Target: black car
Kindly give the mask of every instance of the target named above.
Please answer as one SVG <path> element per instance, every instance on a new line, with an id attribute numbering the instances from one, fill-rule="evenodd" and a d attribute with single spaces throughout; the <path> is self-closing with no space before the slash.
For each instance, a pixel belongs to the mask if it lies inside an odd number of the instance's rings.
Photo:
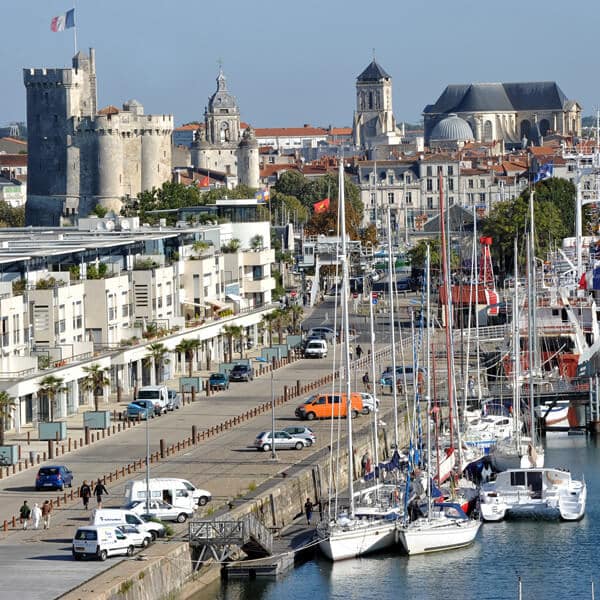
<path id="1" fill-rule="evenodd" d="M 253 381 L 253 370 L 251 366 L 244 364 L 239 364 L 234 366 L 229 375 L 229 381 Z"/>

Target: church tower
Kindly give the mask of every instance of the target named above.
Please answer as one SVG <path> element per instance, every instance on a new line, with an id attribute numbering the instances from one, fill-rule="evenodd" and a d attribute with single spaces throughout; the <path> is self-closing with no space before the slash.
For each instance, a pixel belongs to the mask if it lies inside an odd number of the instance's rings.
<path id="1" fill-rule="evenodd" d="M 392 94 L 392 79 L 382 67 L 374 59 L 356 79 L 356 107 L 353 125 L 353 136 L 355 145 L 366 148 L 378 145 L 390 145 L 399 143 L 400 139 L 393 113 Z"/>
<path id="2" fill-rule="evenodd" d="M 226 78 L 221 68 L 217 78 L 217 90 L 210 98 L 205 114 L 206 139 L 210 145 L 219 145 L 238 144 L 240 140 L 240 116 L 239 109 L 236 98 L 227 91 Z"/>

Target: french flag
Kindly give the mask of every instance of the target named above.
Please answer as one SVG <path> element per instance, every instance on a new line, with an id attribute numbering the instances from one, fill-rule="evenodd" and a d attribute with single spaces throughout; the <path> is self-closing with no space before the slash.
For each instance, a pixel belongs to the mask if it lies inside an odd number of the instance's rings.
<path id="1" fill-rule="evenodd" d="M 52 32 L 58 32 L 63 31 L 66 29 L 75 27 L 74 9 L 71 9 L 64 14 L 52 18 L 50 28 Z"/>

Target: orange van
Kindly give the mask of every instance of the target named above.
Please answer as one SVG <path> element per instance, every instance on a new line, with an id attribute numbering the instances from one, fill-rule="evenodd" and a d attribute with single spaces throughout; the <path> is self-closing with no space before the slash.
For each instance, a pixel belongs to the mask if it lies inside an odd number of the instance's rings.
<path id="1" fill-rule="evenodd" d="M 342 394 L 316 394 L 307 399 L 304 403 L 297 407 L 294 414 L 299 418 L 309 420 L 336 417 L 347 417 L 347 406 L 346 393 Z M 359 393 L 351 393 L 352 415 L 353 419 L 362 413 L 364 408 L 362 398 Z"/>

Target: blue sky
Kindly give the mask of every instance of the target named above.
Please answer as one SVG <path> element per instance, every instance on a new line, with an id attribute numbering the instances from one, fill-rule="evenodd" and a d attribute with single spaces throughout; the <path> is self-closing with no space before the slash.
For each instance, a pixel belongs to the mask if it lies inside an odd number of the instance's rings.
<path id="1" fill-rule="evenodd" d="M 371 59 L 374 47 L 378 61 L 394 79 L 394 112 L 398 121 L 417 122 L 425 105 L 434 102 L 447 84 L 479 81 L 556 80 L 568 97 L 580 101 L 588 115 L 600 105 L 596 33 L 600 15 L 600 4 L 593 0 L 564 2 L 556 0 L 422 0 L 411 3 L 400 0 L 295 0 L 228 0 L 76 0 L 78 48 L 96 47 L 99 105 L 118 104 L 133 97 L 141 102 L 148 113 L 174 113 L 176 125 L 202 117 L 208 96 L 213 93 L 220 59 L 231 91 L 238 98 L 243 120 L 257 127 L 299 126 L 303 124 L 349 126 L 352 122 L 355 78 Z M 0 37 L 0 124 L 26 119 L 22 67 L 69 67 L 74 48 L 72 29 L 61 33 L 50 32 L 50 19 L 72 7 L 73 0 L 6 0 L 2 7 L 2 33 Z"/>

